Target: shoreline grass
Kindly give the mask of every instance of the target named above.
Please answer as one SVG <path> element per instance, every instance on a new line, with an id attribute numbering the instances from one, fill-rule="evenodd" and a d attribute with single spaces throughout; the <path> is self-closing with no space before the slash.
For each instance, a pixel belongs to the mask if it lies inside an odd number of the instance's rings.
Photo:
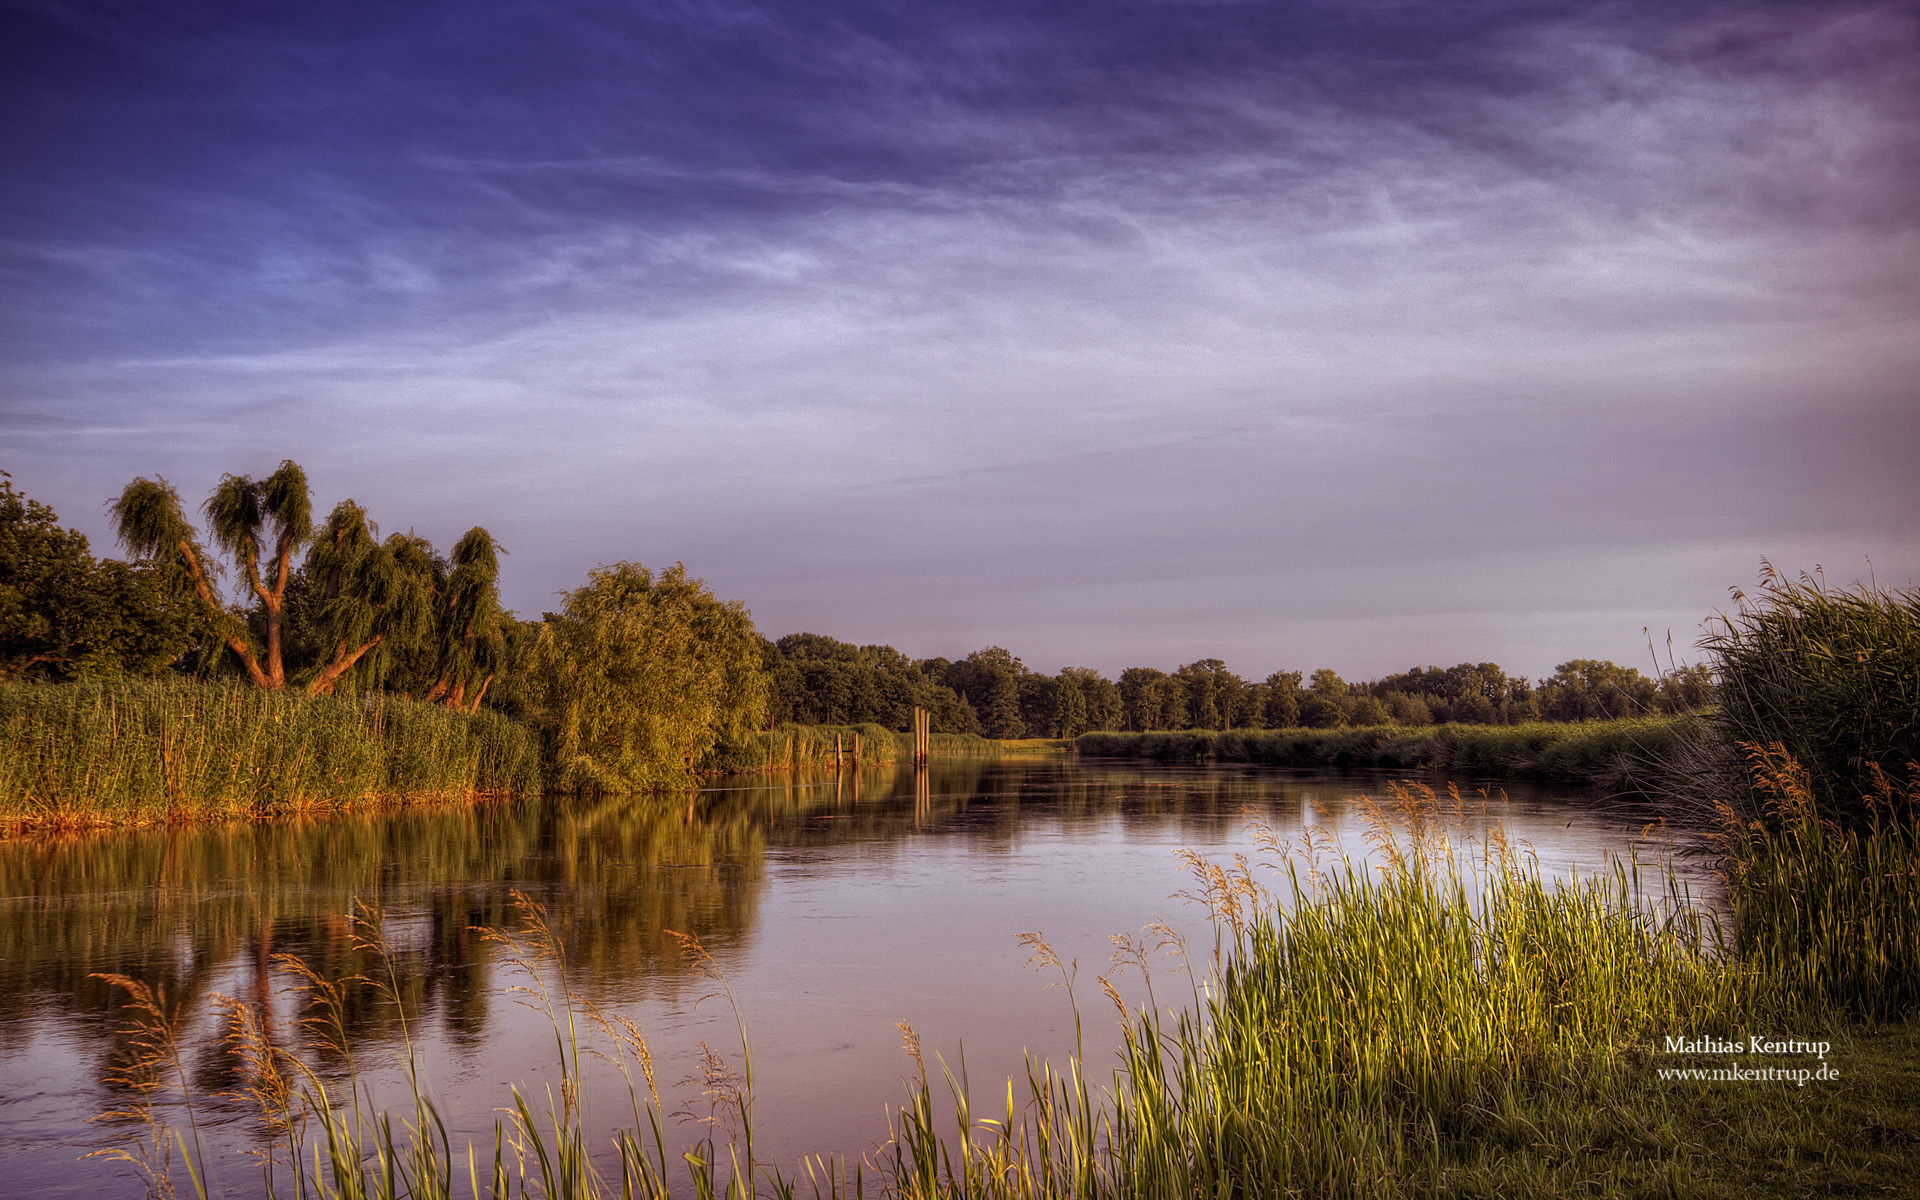
<path id="1" fill-rule="evenodd" d="M 374 805 L 457 800 L 539 790 L 538 749 L 531 732 L 496 713 L 469 714 L 374 693 L 359 698 L 266 692 L 237 685 L 178 682 L 116 681 L 109 683 L 0 683 L 0 830 L 51 829 L 209 819 L 258 818 Z"/>
<path id="2" fill-rule="evenodd" d="M 1089 732 L 1073 740 L 1076 753 L 1093 758 L 1138 758 L 1183 762 L 1236 762 L 1302 768 L 1434 769 L 1484 777 L 1575 782 L 1632 791 L 1653 774 L 1679 738 L 1698 718 L 1686 715 L 1579 722 L 1534 722 L 1515 725 L 1362 726 L 1318 729 Z"/>
<path id="3" fill-rule="evenodd" d="M 911 733 L 891 730 L 874 722 L 852 725 L 784 725 L 769 731 L 759 731 L 738 743 L 718 748 L 701 765 L 707 774 L 730 774 L 855 764 L 884 765 L 911 761 L 914 743 Z M 1005 752 L 1005 743 L 971 734 L 933 733 L 930 748 L 933 758 L 996 758 Z"/>

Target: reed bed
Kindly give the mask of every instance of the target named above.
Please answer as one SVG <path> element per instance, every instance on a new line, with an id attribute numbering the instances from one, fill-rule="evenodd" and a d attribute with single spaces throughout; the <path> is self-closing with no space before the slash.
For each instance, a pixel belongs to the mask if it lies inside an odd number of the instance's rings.
<path id="1" fill-rule="evenodd" d="M 1317 830 L 1285 865 L 1277 897 L 1243 860 L 1232 866 L 1191 863 L 1217 932 L 1211 955 L 1181 961 L 1194 986 L 1188 1007 L 1127 1010 L 1104 977 L 1103 988 L 1126 1026 L 1121 1062 L 1110 1088 L 1090 1083 L 1083 1063 L 1033 1065 L 1021 1105 L 1010 1090 L 1000 1137 L 963 1136 L 958 1146 L 939 1137 L 924 1068 L 897 1135 L 893 1175 L 902 1195 L 988 1197 L 1383 1196 L 1457 1187 L 1477 1156 L 1529 1146 L 1541 1108 L 1586 1101 L 1611 1081 L 1624 1058 L 1661 1033 L 1725 1026 L 1753 999 L 1750 973 L 1723 958 L 1718 928 L 1675 889 L 1649 904 L 1632 863 L 1582 883 L 1550 885 L 1496 836 L 1475 863 L 1459 860 L 1441 835 L 1443 800 L 1417 786 L 1376 811 L 1377 871 L 1341 857 L 1323 868 Z M 1124 941 L 1117 964 L 1150 973 L 1148 946 Z M 1042 944 L 1041 965 L 1060 967 Z"/>
<path id="2" fill-rule="evenodd" d="M 851 725 L 787 725 L 768 731 L 758 732 L 736 744 L 720 748 L 703 764 L 706 770 L 728 772 L 821 767 L 859 763 L 880 765 L 911 761 L 914 746 L 911 733 L 895 731 L 874 723 Z M 929 752 L 936 757 L 995 758 L 1003 752 L 999 742 L 971 734 L 933 733 Z"/>
<path id="3" fill-rule="evenodd" d="M 0 825 L 49 827 L 264 815 L 365 803 L 449 799 L 538 789 L 538 747 L 528 730 L 495 713 L 466 714 L 374 693 L 358 698 L 264 692 L 246 687 L 180 682 L 119 681 L 102 683 L 0 685 Z"/>
<path id="4" fill-rule="evenodd" d="M 1871 819 L 1864 800 L 1876 793 L 1881 777 L 1899 774 L 1920 757 L 1920 590 L 1836 589 L 1805 575 L 1796 583 L 1768 567 L 1757 595 L 1741 596 L 1737 610 L 1714 621 L 1701 645 L 1715 657 L 1719 703 L 1711 722 L 1724 751 L 1741 744 L 1779 744 L 1804 768 L 1806 783 L 1825 815 L 1850 824 Z M 1695 754 L 1711 765 L 1713 755 Z"/>
<path id="5" fill-rule="evenodd" d="M 1365 767 L 1391 769 L 1438 769 L 1487 777 L 1547 779 L 1629 788 L 1641 777 L 1655 771 L 1683 727 L 1698 718 L 1679 716 L 1562 723 L 1534 722 L 1510 726 L 1454 724 L 1426 727 L 1381 725 L 1325 729 L 1227 730 L 1086 733 L 1073 742 L 1078 753 L 1091 757 L 1144 758 L 1174 761 L 1244 762 L 1289 767 Z"/>
<path id="6" fill-rule="evenodd" d="M 1785 1011 L 1836 1012 L 1867 1021 L 1897 1020 L 1920 1010 L 1920 765 L 1911 765 L 1904 786 L 1880 773 L 1859 806 L 1867 815 L 1865 823 L 1843 825 L 1824 817 L 1811 772 L 1777 742 L 1767 746 L 1743 745 L 1764 819 L 1745 819 L 1728 809 L 1721 833 L 1735 933 L 1733 953 L 1766 980 L 1777 1008 Z"/>

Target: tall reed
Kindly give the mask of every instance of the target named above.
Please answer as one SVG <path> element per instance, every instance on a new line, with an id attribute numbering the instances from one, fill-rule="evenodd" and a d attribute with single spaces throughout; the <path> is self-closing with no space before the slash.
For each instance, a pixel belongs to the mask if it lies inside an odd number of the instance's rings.
<path id="1" fill-rule="evenodd" d="M 1920 590 L 1834 589 L 1806 575 L 1793 582 L 1767 566 L 1757 595 L 1741 595 L 1736 611 L 1718 618 L 1701 644 L 1716 660 L 1719 701 L 1714 721 L 1724 746 L 1779 744 L 1804 767 L 1807 787 L 1826 815 L 1850 824 L 1870 817 L 1863 798 L 1873 794 L 1882 776 L 1899 774 L 1920 757 Z"/>
<path id="2" fill-rule="evenodd" d="M 1776 1009 L 1795 1012 L 1838 1011 L 1861 1020 L 1899 1019 L 1920 1010 L 1920 767 L 1901 786 L 1880 773 L 1861 803 L 1867 821 L 1845 827 L 1824 816 L 1809 771 L 1780 744 L 1743 746 L 1764 812 L 1760 819 L 1745 819 L 1728 808 L 1721 835 L 1735 935 L 1733 953 L 1763 979 Z"/>
<path id="3" fill-rule="evenodd" d="M 266 692 L 234 685 L 129 680 L 70 684 L 0 683 L 0 825 L 135 823 L 204 816 L 252 816 L 371 801 L 451 798 L 532 790 L 539 786 L 537 747 L 528 731 L 496 713 L 467 714 L 378 694 L 354 698 Z"/>
<path id="4" fill-rule="evenodd" d="M 1436 1188 L 1483 1141 L 1520 1137 L 1526 1109 L 1602 1086 L 1625 1054 L 1661 1033 L 1725 1026 L 1748 996 L 1744 974 L 1721 959 L 1716 928 L 1676 892 L 1649 904 L 1637 866 L 1627 862 L 1583 883 L 1550 886 L 1496 837 L 1471 865 L 1448 849 L 1435 818 L 1446 802 L 1419 788 L 1398 790 L 1394 804 L 1377 812 L 1378 871 L 1340 857 L 1323 869 L 1316 857 L 1287 859 L 1282 894 L 1271 895 L 1244 860 L 1228 867 L 1192 862 L 1217 933 L 1212 953 L 1185 965 L 1197 977 L 1191 1007 L 1127 1011 L 1110 985 L 1103 988 L 1126 1022 L 1121 1062 L 1111 1089 L 1091 1084 L 1081 1063 L 1031 1066 L 1023 1105 L 1009 1099 L 1003 1135 L 939 1144 L 923 1070 L 898 1133 L 893 1182 L 904 1195 L 1010 1197 L 1365 1196 Z M 1148 955 L 1132 942 L 1122 947 L 1121 965 L 1147 971 Z"/>

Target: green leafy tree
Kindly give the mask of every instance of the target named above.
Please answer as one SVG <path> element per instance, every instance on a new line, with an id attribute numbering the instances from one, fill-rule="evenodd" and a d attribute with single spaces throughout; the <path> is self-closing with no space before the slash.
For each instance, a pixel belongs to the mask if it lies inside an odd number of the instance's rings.
<path id="1" fill-rule="evenodd" d="M 1337 700 L 1320 692 L 1308 691 L 1303 697 L 1300 704 L 1299 725 L 1309 728 L 1331 728 L 1347 724 L 1346 707 Z"/>
<path id="2" fill-rule="evenodd" d="M 191 648 L 191 631 L 185 610 L 169 600 L 146 565 L 95 560 L 84 535 L 61 526 L 53 509 L 15 491 L 9 475 L 0 471 L 0 678 L 42 677 L 60 679 L 127 671 L 148 674 L 161 670 Z"/>
<path id="3" fill-rule="evenodd" d="M 1119 682 L 1126 728 L 1134 731 L 1182 729 L 1187 716 L 1187 708 L 1184 690 L 1179 680 L 1155 668 L 1136 667 L 1123 670 Z"/>
<path id="4" fill-rule="evenodd" d="M 1070 733 L 1063 732 L 1058 736 L 1073 736 L 1091 730 L 1115 730 L 1122 727 L 1122 708 L 1120 692 L 1116 684 L 1093 668 L 1067 667 L 1062 670 L 1058 678 L 1063 681 L 1070 681 L 1079 696 L 1081 724 Z"/>
<path id="5" fill-rule="evenodd" d="M 177 492 L 163 479 L 138 478 L 128 485 L 112 506 L 120 541 L 133 555 L 153 560 L 162 582 L 177 594 L 196 598 L 204 627 L 234 654 L 249 680 L 262 689 L 279 690 L 288 682 L 283 655 L 284 607 L 294 554 L 313 534 L 307 477 L 299 466 L 288 460 L 263 480 L 225 475 L 203 507 L 213 544 L 236 561 L 243 584 L 258 602 L 262 620 L 258 636 L 240 615 L 224 606 L 217 589 L 218 565 L 203 548 L 183 512 Z"/>
<path id="6" fill-rule="evenodd" d="M 585 585 L 566 594 L 562 613 L 549 613 L 531 651 L 527 685 L 539 713 L 560 785 L 586 792 L 628 792 L 687 783 L 702 759 L 719 744 L 742 740 L 761 725 L 766 712 L 767 682 L 758 636 L 747 610 L 737 602 L 722 602 L 679 564 L 657 575 L 639 564 L 622 562 L 594 570 Z"/>
<path id="7" fill-rule="evenodd" d="M 1637 670 L 1598 660 L 1572 660 L 1558 666 L 1554 675 L 1539 685 L 1542 712 L 1549 720 L 1564 721 L 1616 718 L 1653 712 L 1657 698 L 1657 685 Z"/>
<path id="8" fill-rule="evenodd" d="M 1379 699 L 1371 695 L 1361 694 L 1353 697 L 1347 707 L 1346 717 L 1348 722 L 1357 726 L 1372 726 L 1389 724 L 1394 721 L 1391 712 Z"/>
<path id="9" fill-rule="evenodd" d="M 436 562 L 425 540 L 396 534 L 381 542 L 376 528 L 359 505 L 347 499 L 335 507 L 310 549 L 305 568 L 308 583 L 318 589 L 314 597 L 314 624 L 325 655 L 306 687 L 314 694 L 331 693 L 341 678 L 370 654 L 385 649 L 384 659 L 397 659 L 431 629 L 431 613 L 436 581 Z M 377 680 L 387 673 L 383 670 L 374 673 Z"/>
<path id="10" fill-rule="evenodd" d="M 1389 692 L 1384 702 L 1393 721 L 1398 724 L 1412 726 L 1422 726 L 1432 724 L 1435 719 L 1425 698 L 1419 695 L 1402 692 Z"/>
<path id="11" fill-rule="evenodd" d="M 823 635 L 797 632 L 770 644 L 775 719 L 811 724 L 855 724 L 871 722 L 904 732 L 912 728 L 912 710 L 917 706 L 929 711 L 936 732 L 979 733 L 979 725 L 970 707 L 938 678 L 940 671 L 952 665 L 938 659 L 936 665 L 917 663 L 888 644 L 858 646 Z"/>
<path id="12" fill-rule="evenodd" d="M 1180 683 L 1186 703 L 1186 723 L 1188 727 L 1202 729 L 1225 729 L 1248 724 L 1252 713 L 1245 682 L 1227 669 L 1225 663 L 1218 659 L 1204 659 L 1179 667 L 1174 676 Z"/>
<path id="13" fill-rule="evenodd" d="M 944 681 L 969 703 L 977 715 L 984 735 L 992 738 L 1015 739 L 1027 736 L 1026 723 L 1021 704 L 1021 680 L 1029 673 L 1019 659 L 1000 646 L 990 646 L 975 651 L 948 667 Z"/>
<path id="14" fill-rule="evenodd" d="M 1302 673 L 1297 672 L 1276 672 L 1268 676 L 1263 685 L 1261 716 L 1265 727 L 1275 729 L 1295 727 L 1300 724 L 1301 706 L 1305 695 L 1302 685 Z"/>
<path id="15" fill-rule="evenodd" d="M 456 543 L 451 556 L 451 569 L 440 591 L 442 599 L 435 623 L 438 639 L 439 673 L 425 698 L 431 701 L 444 698 L 449 707 L 477 710 L 487 690 L 507 659 L 502 610 L 498 596 L 499 555 L 505 552 L 485 528 L 475 526 Z M 472 701 L 466 700 L 469 687 L 473 689 Z"/>
<path id="16" fill-rule="evenodd" d="M 1658 683 L 1658 705 L 1664 713 L 1679 713 L 1705 708 L 1715 703 L 1717 682 L 1713 668 L 1707 664 L 1683 665 L 1672 668 L 1661 674 Z"/>

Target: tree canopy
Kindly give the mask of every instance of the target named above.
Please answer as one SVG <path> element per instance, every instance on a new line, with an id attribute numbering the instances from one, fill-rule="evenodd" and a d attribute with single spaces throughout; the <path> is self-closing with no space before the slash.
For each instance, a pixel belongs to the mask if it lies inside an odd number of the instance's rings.
<path id="1" fill-rule="evenodd" d="M 559 784 L 583 792 L 626 792 L 687 781 L 705 755 L 719 742 L 743 739 L 764 721 L 768 699 L 761 644 L 747 610 L 737 602 L 722 602 L 679 564 L 657 575 L 639 563 L 623 562 L 594 569 L 585 585 L 566 594 L 562 612 L 547 614 L 532 650 L 527 683 L 536 705 Z"/>

